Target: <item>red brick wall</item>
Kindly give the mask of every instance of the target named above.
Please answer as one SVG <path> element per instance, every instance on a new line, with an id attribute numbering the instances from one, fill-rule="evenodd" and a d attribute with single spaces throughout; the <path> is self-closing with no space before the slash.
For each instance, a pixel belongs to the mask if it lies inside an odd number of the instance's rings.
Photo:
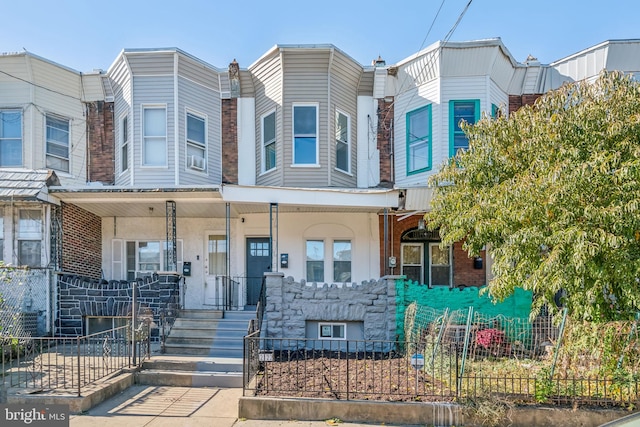
<path id="1" fill-rule="evenodd" d="M 393 187 L 394 180 L 393 159 L 393 140 L 394 106 L 393 99 L 378 99 L 378 120 L 377 147 L 380 152 L 380 185 L 384 187 Z"/>
<path id="2" fill-rule="evenodd" d="M 462 242 L 457 242 L 453 248 L 453 286 L 483 286 L 486 282 L 486 263 L 484 259 L 485 254 L 483 250 L 481 255 L 483 260 L 481 269 L 474 269 L 474 259 L 469 257 L 466 252 L 462 249 Z M 397 268 L 390 270 L 390 274 L 401 274 L 400 264 L 401 262 L 401 237 L 405 232 L 418 227 L 418 222 L 422 215 L 413 215 L 401 221 L 397 221 L 396 215 L 388 215 L 388 228 L 390 244 L 388 256 L 395 256 L 397 260 Z M 384 257 L 384 215 L 380 215 L 379 219 L 380 241 L 380 246 L 381 276 L 385 275 L 385 268 L 388 262 Z"/>
<path id="3" fill-rule="evenodd" d="M 115 164 L 115 149 L 116 143 L 114 131 L 114 125 L 113 102 L 106 102 L 99 101 L 86 104 L 87 116 L 87 139 L 88 143 L 87 164 L 87 182 L 102 182 L 108 184 L 114 184 Z"/>
<path id="4" fill-rule="evenodd" d="M 62 271 L 96 279 L 101 278 L 102 247 L 101 218 L 75 205 L 62 203 Z"/>
<path id="5" fill-rule="evenodd" d="M 238 135 L 237 112 L 237 98 L 222 99 L 222 122 L 221 126 L 222 134 L 222 183 L 238 184 Z"/>
<path id="6" fill-rule="evenodd" d="M 519 109 L 523 106 L 528 105 L 533 105 L 537 99 L 543 95 L 541 94 L 526 94 L 522 95 L 509 95 L 509 115 Z"/>

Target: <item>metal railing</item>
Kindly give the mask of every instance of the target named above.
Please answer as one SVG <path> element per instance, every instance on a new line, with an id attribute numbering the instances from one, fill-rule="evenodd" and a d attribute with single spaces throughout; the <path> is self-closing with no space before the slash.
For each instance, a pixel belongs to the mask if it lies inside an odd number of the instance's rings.
<path id="1" fill-rule="evenodd" d="M 259 329 L 244 338 L 244 373 L 243 392 L 247 395 L 279 397 L 298 397 L 346 400 L 429 401 L 475 401 L 484 399 L 509 401 L 528 404 L 582 405 L 608 407 L 637 407 L 640 403 L 640 376 L 635 374 L 610 377 L 567 375 L 564 371 L 552 373 L 549 369 L 537 370 L 533 368 L 534 359 L 514 360 L 506 356 L 492 356 L 482 360 L 482 370 L 472 362 L 464 371 L 462 364 L 465 352 L 457 343 L 437 341 L 427 337 L 419 342 L 296 339 L 261 338 Z M 522 366 L 520 375 L 500 375 L 515 363 Z"/>
<path id="2" fill-rule="evenodd" d="M 150 357 L 150 340 L 149 325 L 144 325 L 133 332 L 130 325 L 81 337 L 16 337 L 6 336 L 0 338 L 1 375 L 0 384 L 3 388 L 20 388 L 40 391 L 69 390 L 80 396 L 84 387 L 101 379 L 120 373 L 125 369 L 137 366 Z"/>
<path id="3" fill-rule="evenodd" d="M 256 331 L 260 331 L 262 327 L 262 323 L 265 311 L 266 303 L 266 279 L 263 275 L 258 301 L 256 305 L 256 318 L 252 319 L 249 324 L 247 336 Z"/>
<path id="4" fill-rule="evenodd" d="M 403 350 L 415 347 L 408 343 L 385 341 L 332 340 L 298 339 L 263 339 L 257 331 L 245 338 L 244 377 L 244 392 L 259 396 L 284 396 L 349 400 L 426 401 L 452 401 L 457 395 L 457 364 L 458 358 L 455 346 L 442 347 L 436 355 L 426 352 L 414 353 Z"/>

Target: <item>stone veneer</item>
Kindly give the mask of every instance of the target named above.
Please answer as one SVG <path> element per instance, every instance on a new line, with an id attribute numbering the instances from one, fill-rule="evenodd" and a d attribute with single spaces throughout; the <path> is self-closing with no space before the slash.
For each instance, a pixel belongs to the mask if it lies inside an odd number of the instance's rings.
<path id="1" fill-rule="evenodd" d="M 396 328 L 396 276 L 388 277 L 359 284 L 351 284 L 340 286 L 333 284 L 309 284 L 296 282 L 290 277 L 285 278 L 283 273 L 266 273 L 266 295 L 265 318 L 262 329 L 266 338 L 285 338 L 290 339 L 305 338 L 306 321 L 359 321 L 364 323 L 364 340 L 373 340 L 390 341 L 395 340 Z"/>
<path id="2" fill-rule="evenodd" d="M 81 336 L 86 334 L 85 316 L 91 316 L 112 317 L 131 316 L 132 297 L 133 285 L 137 285 L 138 314 L 147 314 L 150 308 L 153 315 L 153 320 L 156 324 L 160 324 L 160 315 L 163 310 L 169 310 L 176 311 L 179 307 L 180 296 L 179 275 L 174 273 L 160 273 L 145 277 L 132 282 L 112 280 L 94 280 L 79 276 L 62 274 L 58 276 L 58 315 L 56 336 Z"/>

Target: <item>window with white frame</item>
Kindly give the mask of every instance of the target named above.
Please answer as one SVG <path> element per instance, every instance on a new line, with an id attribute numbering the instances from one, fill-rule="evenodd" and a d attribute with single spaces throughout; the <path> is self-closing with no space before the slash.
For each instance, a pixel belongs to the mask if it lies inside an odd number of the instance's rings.
<path id="1" fill-rule="evenodd" d="M 125 247 L 126 269 L 126 280 L 133 280 L 138 277 L 160 271 L 164 271 L 167 261 L 169 246 L 166 241 L 126 241 Z M 180 272 L 182 265 L 182 241 L 177 239 L 176 246 L 177 260 L 176 271 Z"/>
<path id="2" fill-rule="evenodd" d="M 293 163 L 296 165 L 318 165 L 318 139 L 317 130 L 318 128 L 317 105 L 293 105 Z"/>
<path id="3" fill-rule="evenodd" d="M 20 209 L 18 220 L 18 266 L 41 267 L 42 236 L 43 232 L 42 227 L 42 212 L 38 209 Z"/>
<path id="4" fill-rule="evenodd" d="M 121 146 L 120 150 L 121 164 L 121 172 L 127 171 L 129 167 L 129 139 L 128 116 L 126 115 L 121 118 L 120 123 L 120 136 Z"/>
<path id="5" fill-rule="evenodd" d="M 55 116 L 47 115 L 46 118 L 46 167 L 63 172 L 69 172 L 69 120 Z"/>
<path id="6" fill-rule="evenodd" d="M 276 112 L 274 111 L 262 117 L 262 132 L 263 166 L 263 172 L 269 171 L 276 168 Z"/>
<path id="7" fill-rule="evenodd" d="M 306 240 L 306 280 L 309 282 L 324 282 L 324 242 L 321 240 Z"/>
<path id="8" fill-rule="evenodd" d="M 18 166 L 22 166 L 22 110 L 0 110 L 0 167 Z"/>
<path id="9" fill-rule="evenodd" d="M 334 240 L 333 245 L 333 278 L 334 282 L 351 282 L 351 257 L 352 249 L 350 240 Z"/>
<path id="10" fill-rule="evenodd" d="M 336 168 L 342 171 L 349 173 L 350 169 L 350 116 L 337 110 L 336 113 Z"/>
<path id="11" fill-rule="evenodd" d="M 407 113 L 406 117 L 407 165 L 407 174 L 415 173 L 430 169 L 431 165 L 431 105 L 428 105 Z"/>
<path id="12" fill-rule="evenodd" d="M 167 166 L 167 144 L 166 107 L 146 106 L 143 109 L 143 145 L 142 166 Z"/>
<path id="13" fill-rule="evenodd" d="M 191 112 L 187 112 L 186 119 L 186 134 L 187 142 L 186 157 L 187 163 L 186 167 L 189 169 L 202 172 L 206 170 L 206 118 L 195 114 Z"/>
<path id="14" fill-rule="evenodd" d="M 451 100 L 450 105 L 450 155 L 454 155 L 460 150 L 464 150 L 468 149 L 469 143 L 468 138 L 462 129 L 461 124 L 463 121 L 469 124 L 475 124 L 479 117 L 479 100 Z"/>
<path id="15" fill-rule="evenodd" d="M 318 323 L 318 337 L 321 339 L 346 340 L 346 323 Z"/>

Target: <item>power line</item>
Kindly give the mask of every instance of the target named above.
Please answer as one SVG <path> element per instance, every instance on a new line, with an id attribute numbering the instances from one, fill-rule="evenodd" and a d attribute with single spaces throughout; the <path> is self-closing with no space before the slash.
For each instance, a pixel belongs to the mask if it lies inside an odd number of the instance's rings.
<path id="1" fill-rule="evenodd" d="M 48 91 L 56 94 L 70 98 L 78 101 L 82 102 L 84 101 L 80 98 L 51 89 L 41 85 L 35 83 L 24 79 L 6 72 L 1 70 L 0 69 L 0 73 L 3 74 L 7 76 L 31 85 Z"/>

